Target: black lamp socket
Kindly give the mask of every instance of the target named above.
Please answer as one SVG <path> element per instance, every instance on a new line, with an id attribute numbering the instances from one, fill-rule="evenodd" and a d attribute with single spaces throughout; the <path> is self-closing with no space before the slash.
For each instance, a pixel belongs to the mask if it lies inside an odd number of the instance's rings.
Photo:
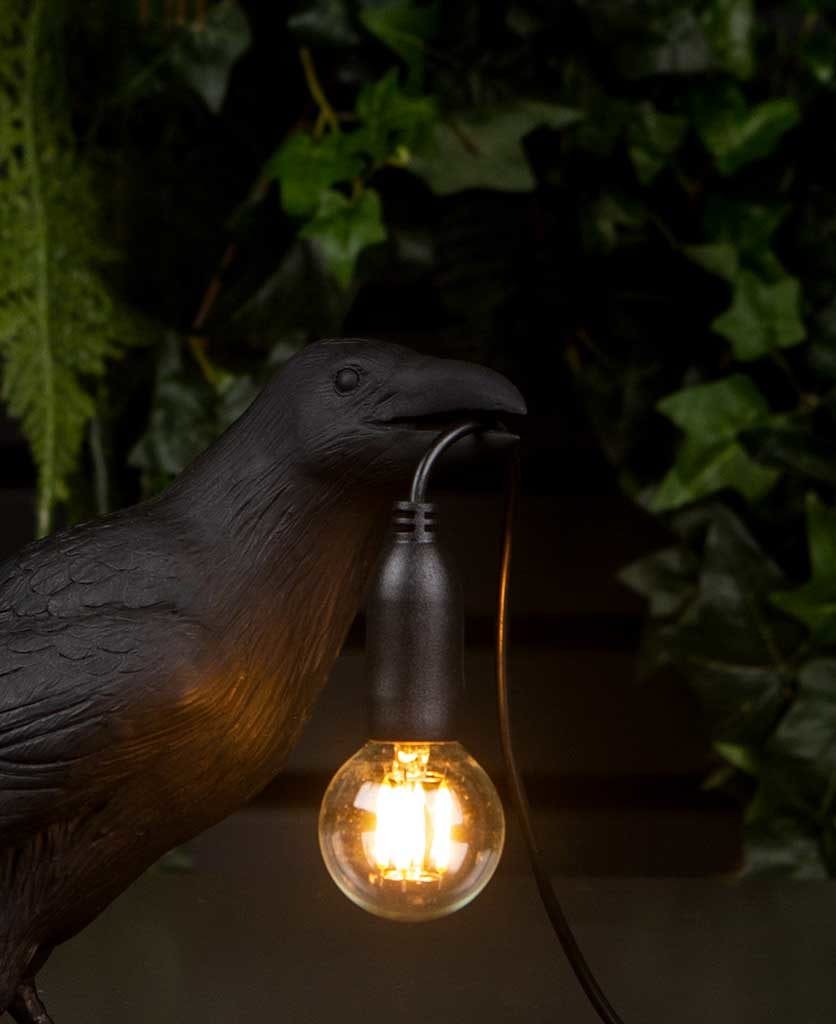
<path id="1" fill-rule="evenodd" d="M 464 641 L 463 604 L 459 580 L 449 558 L 436 539 L 438 518 L 435 504 L 407 501 L 395 504 L 391 539 L 383 553 L 367 606 L 367 654 L 371 693 L 370 735 L 372 739 L 404 742 L 452 740 L 456 738 L 456 713 L 464 685 Z"/>

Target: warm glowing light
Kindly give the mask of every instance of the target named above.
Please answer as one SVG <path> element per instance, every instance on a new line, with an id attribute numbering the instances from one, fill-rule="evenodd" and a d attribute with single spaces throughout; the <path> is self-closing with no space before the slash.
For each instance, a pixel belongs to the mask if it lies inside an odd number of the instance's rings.
<path id="1" fill-rule="evenodd" d="M 378 788 L 375 812 L 375 825 L 369 842 L 363 845 L 372 852 L 373 865 L 385 880 L 416 882 L 436 882 L 449 867 L 451 858 L 454 799 L 446 782 L 438 773 L 426 770 L 430 749 L 412 750 L 397 746 L 392 767 Z"/>
<path id="2" fill-rule="evenodd" d="M 369 743 L 337 772 L 325 796 L 320 817 L 320 844 L 328 871 L 347 896 L 372 913 L 404 920 L 421 920 L 444 915 L 465 905 L 487 884 L 497 865 L 504 840 L 504 819 L 497 793 L 486 774 L 458 743 Z"/>
<path id="3" fill-rule="evenodd" d="M 435 794 L 434 805 L 432 840 L 430 850 L 430 861 L 436 871 L 443 872 L 448 869 L 451 859 L 453 816 L 453 799 L 447 784 L 442 782 Z"/>

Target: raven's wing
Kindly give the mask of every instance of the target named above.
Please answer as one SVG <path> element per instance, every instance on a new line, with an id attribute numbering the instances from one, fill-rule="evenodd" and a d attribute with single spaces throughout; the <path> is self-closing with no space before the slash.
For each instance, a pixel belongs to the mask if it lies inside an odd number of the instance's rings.
<path id="1" fill-rule="evenodd" d="M 131 747 L 148 743 L 148 736 L 136 736 L 136 712 L 165 700 L 166 686 L 187 669 L 198 647 L 201 629 L 184 611 L 189 588 L 184 579 L 183 557 L 169 538 L 160 542 L 160 531 L 124 516 L 91 523 L 29 546 L 20 555 L 0 565 L 0 842 L 8 841 L 101 802 L 116 786 L 130 762 Z"/>

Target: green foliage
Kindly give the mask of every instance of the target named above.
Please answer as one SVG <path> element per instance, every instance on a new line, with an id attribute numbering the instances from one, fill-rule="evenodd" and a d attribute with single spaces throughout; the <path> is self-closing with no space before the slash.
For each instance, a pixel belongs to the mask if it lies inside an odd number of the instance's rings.
<path id="1" fill-rule="evenodd" d="M 433 191 L 441 195 L 447 195 L 467 189 L 481 188 L 505 191 L 527 191 L 534 187 L 535 179 L 526 159 L 522 144 L 525 137 L 539 127 L 563 128 L 577 121 L 581 115 L 575 110 L 542 101 L 521 100 L 512 104 L 464 112 L 438 124 L 425 149 L 417 153 L 411 168 L 428 182 Z"/>
<path id="2" fill-rule="evenodd" d="M 360 19 L 365 28 L 387 46 L 404 61 L 408 69 L 408 82 L 419 88 L 423 81 L 426 49 L 427 43 L 437 29 L 439 0 L 421 5 L 408 0 L 386 0 L 376 3 L 365 3 L 360 13 Z"/>
<path id="3" fill-rule="evenodd" d="M 822 166 L 819 117 L 835 103 L 836 38 L 825 5 L 812 0 L 802 12 L 780 3 L 756 8 L 749 0 L 620 4 L 610 0 L 586 0 L 581 4 L 596 38 L 595 59 L 616 70 L 605 82 L 586 53 L 569 46 L 556 102 L 565 102 L 585 116 L 568 133 L 544 176 L 578 204 L 585 273 L 596 273 L 595 300 L 606 313 L 571 302 L 570 361 L 603 439 L 630 491 L 665 520 L 677 542 L 624 571 L 623 580 L 649 600 L 645 667 L 669 666 L 685 677 L 703 702 L 718 764 L 706 784 L 724 787 L 747 803 L 747 863 L 752 872 L 810 877 L 836 872 L 836 781 L 830 760 L 835 744 L 833 647 L 836 642 L 836 512 L 836 403 L 836 248 L 830 242 L 834 214 L 831 165 Z M 670 422 L 667 455 L 660 460 L 659 427 Z"/>
<path id="4" fill-rule="evenodd" d="M 97 211 L 91 182 L 73 147 L 60 81 L 48 56 L 60 26 L 60 15 L 42 0 L 30 4 L 4 0 L 0 8 L 3 33 L 0 42 L 0 355 L 2 359 L 2 395 L 11 414 L 20 419 L 38 467 L 37 529 L 40 536 L 50 531 L 55 504 L 68 498 L 68 479 L 77 466 L 86 428 L 96 409 L 91 382 L 104 374 L 108 359 L 117 355 L 131 339 L 132 325 L 116 306 L 98 271 L 110 254 L 96 232 Z"/>
<path id="5" fill-rule="evenodd" d="M 828 508 L 812 493 L 807 496 L 806 508 L 807 516 L 807 529 L 811 575 L 810 580 L 798 589 L 772 594 L 773 603 L 805 624 L 818 644 L 828 646 L 836 643 L 836 510 Z"/>
<path id="6" fill-rule="evenodd" d="M 800 314 L 800 284 L 798 280 L 787 276 L 773 283 L 767 283 L 750 271 L 742 270 L 734 276 L 733 302 L 728 310 L 712 322 L 713 329 L 731 343 L 735 357 L 743 362 L 761 358 L 773 349 L 792 347 L 804 340 L 806 333 Z"/>
<path id="7" fill-rule="evenodd" d="M 163 488 L 245 411 L 276 367 L 290 355 L 282 342 L 276 346 L 256 372 L 248 374 L 236 374 L 214 368 L 197 342 L 198 361 L 204 373 L 196 382 L 179 337 L 170 333 L 161 347 L 154 386 L 152 411 L 147 431 L 130 454 L 130 463 L 142 471 L 144 490 L 153 493 Z"/>
<path id="8" fill-rule="evenodd" d="M 788 658 L 798 640 L 798 631 L 777 612 L 769 601 L 769 594 L 783 585 L 784 577 L 736 515 L 721 506 L 711 504 L 699 514 L 680 512 L 674 524 L 688 553 L 686 564 L 693 570 L 689 579 L 681 581 L 688 597 L 675 606 L 657 606 L 646 650 L 646 668 L 675 664 L 700 697 L 715 726 L 717 741 L 757 748 L 784 709 Z M 651 594 L 656 591 L 659 568 L 650 563 L 639 578 L 637 567 L 627 577 L 634 585 L 640 577 L 643 590 Z"/>
<path id="9" fill-rule="evenodd" d="M 289 215 L 302 221 L 299 236 L 316 244 L 325 263 L 343 290 L 351 283 L 358 257 L 366 249 L 386 240 L 380 197 L 367 183 L 383 166 L 410 164 L 412 147 L 418 144 L 435 117 L 435 104 L 431 97 L 409 93 L 400 87 L 398 70 L 392 67 L 381 79 L 365 84 L 357 95 L 354 113 L 356 127 L 343 131 L 331 109 L 324 109 L 322 118 L 330 130 L 323 136 L 316 125 L 311 133 L 302 131 L 291 134 L 267 163 L 266 173 L 279 182 L 283 207 Z"/>
<path id="10" fill-rule="evenodd" d="M 755 67 L 753 48 L 754 21 L 755 17 L 754 0 L 714 0 L 706 8 L 702 20 L 705 33 L 720 63 L 725 69 L 741 79 L 747 79 L 753 74 Z"/>
<path id="11" fill-rule="evenodd" d="M 359 93 L 354 107 L 361 129 L 354 135 L 355 143 L 367 156 L 373 168 L 381 166 L 389 159 L 408 163 L 412 149 L 419 145 L 437 116 L 435 101 L 430 96 L 409 94 L 400 88 L 398 70 L 393 68 L 378 81 L 366 83 Z"/>
<path id="12" fill-rule="evenodd" d="M 248 21 L 240 5 L 233 0 L 223 0 L 210 8 L 204 23 L 197 25 L 187 24 L 179 28 L 174 42 L 169 51 L 170 64 L 203 100 L 211 111 L 217 113 L 222 106 L 227 90 L 231 71 L 238 60 L 249 48 L 251 41 Z"/>
<path id="13" fill-rule="evenodd" d="M 797 124 L 800 114 L 796 103 L 789 99 L 768 100 L 749 108 L 739 87 L 731 83 L 724 83 L 720 86 L 696 92 L 693 99 L 693 116 L 695 128 L 706 148 L 711 154 L 720 173 L 729 176 L 743 167 L 772 153 L 785 133 Z"/>
<path id="14" fill-rule="evenodd" d="M 688 128 L 687 119 L 676 115 L 662 113 L 653 104 L 646 102 L 639 105 L 629 129 L 629 155 L 641 185 L 648 185 L 669 163 L 672 156 L 682 143 Z"/>
<path id="15" fill-rule="evenodd" d="M 306 219 L 315 214 L 323 194 L 340 182 L 352 181 L 360 175 L 364 166 L 360 154 L 352 151 L 351 139 L 342 133 L 333 133 L 320 140 L 302 132 L 292 134 L 268 163 L 266 171 L 280 181 L 282 206 L 294 218 Z"/>
<path id="16" fill-rule="evenodd" d="M 325 261 L 342 287 L 347 288 L 352 278 L 357 257 L 366 248 L 386 239 L 386 233 L 383 226 L 380 199 L 374 189 L 366 189 L 356 196 L 349 199 L 337 191 L 329 190 L 321 195 L 319 205 L 313 218 L 301 231 L 301 237 L 314 241 L 320 248 Z"/>
<path id="17" fill-rule="evenodd" d="M 711 383 L 690 388 L 668 396 L 659 403 L 659 409 L 684 431 L 686 439 L 679 449 L 677 460 L 660 485 L 654 497 L 653 506 L 656 511 L 670 510 L 725 488 L 734 489 L 751 501 L 762 497 L 775 483 L 779 475 L 776 470 L 764 467 L 749 457 L 739 440 L 742 431 L 762 423 L 768 418 L 769 409 L 766 400 L 749 378 L 741 375 L 735 375 Z"/>
<path id="18" fill-rule="evenodd" d="M 808 661 L 798 673 L 797 688 L 791 704 L 764 746 L 757 772 L 758 786 L 748 811 L 747 824 L 753 839 L 750 845 L 749 868 L 760 875 L 778 874 L 798 878 L 824 878 L 836 872 L 836 698 L 836 662 L 827 657 Z"/>
<path id="19" fill-rule="evenodd" d="M 737 359 L 743 361 L 757 360 L 776 349 L 793 347 L 805 339 L 806 331 L 801 315 L 801 288 L 798 279 L 787 274 L 771 250 L 770 240 L 786 213 L 786 207 L 758 205 L 718 199 L 707 205 L 705 217 L 706 232 L 713 240 L 707 243 L 682 246 L 683 254 L 709 272 L 727 280 L 732 285 L 732 305 L 710 325 L 720 335 L 728 340 Z"/>

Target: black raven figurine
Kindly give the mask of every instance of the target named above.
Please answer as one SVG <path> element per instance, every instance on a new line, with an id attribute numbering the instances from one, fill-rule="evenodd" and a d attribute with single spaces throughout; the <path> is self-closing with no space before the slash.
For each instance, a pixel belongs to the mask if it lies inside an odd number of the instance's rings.
<path id="1" fill-rule="evenodd" d="M 332 340 L 311 345 L 291 360 L 240 419 L 159 497 L 32 544 L 0 566 L 0 1007 L 21 1024 L 49 1023 L 34 978 L 54 947 L 80 931 L 165 851 L 218 821 L 265 786 L 278 771 L 332 667 L 361 599 L 385 529 L 389 500 L 440 426 L 471 412 L 520 414 L 526 410 L 519 392 L 498 373 L 468 363 L 424 357 L 397 346 L 361 340 Z"/>

